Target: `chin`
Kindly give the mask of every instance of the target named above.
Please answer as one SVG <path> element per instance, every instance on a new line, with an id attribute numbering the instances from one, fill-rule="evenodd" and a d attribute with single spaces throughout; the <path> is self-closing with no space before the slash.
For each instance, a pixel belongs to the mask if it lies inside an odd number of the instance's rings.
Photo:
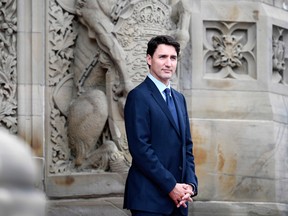
<path id="1" fill-rule="evenodd" d="M 163 79 L 170 80 L 172 77 L 172 75 L 168 75 L 163 77 L 165 78 Z"/>

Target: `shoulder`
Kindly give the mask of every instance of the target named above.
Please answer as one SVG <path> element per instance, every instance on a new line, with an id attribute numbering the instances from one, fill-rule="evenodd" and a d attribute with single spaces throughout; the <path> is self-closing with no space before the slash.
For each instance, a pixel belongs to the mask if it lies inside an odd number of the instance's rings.
<path id="1" fill-rule="evenodd" d="M 128 93 L 128 97 L 130 97 L 140 95 L 147 93 L 148 89 L 146 84 L 143 82 L 141 83 L 134 88 Z"/>
<path id="2" fill-rule="evenodd" d="M 151 90 L 147 86 L 145 82 L 142 82 L 129 92 L 127 97 L 126 100 L 126 106 L 138 106 L 136 107 L 142 106 L 146 106 L 146 104 L 150 102 Z"/>
<path id="3" fill-rule="evenodd" d="M 128 97 L 129 99 L 129 97 L 138 96 L 144 95 L 145 97 L 145 94 L 147 98 L 148 94 L 150 94 L 152 90 L 151 89 L 151 83 L 149 82 L 153 82 L 148 78 L 147 77 L 144 81 L 139 84 L 129 92 Z"/>
<path id="4" fill-rule="evenodd" d="M 149 103 L 150 105 L 149 96 L 150 92 L 149 91 L 145 86 L 145 84 L 141 83 L 129 92 L 127 97 L 126 100 L 124 108 L 124 116 L 126 116 L 125 121 L 128 117 L 129 118 L 138 113 L 141 113 L 146 111 L 144 110 L 149 110 Z"/>

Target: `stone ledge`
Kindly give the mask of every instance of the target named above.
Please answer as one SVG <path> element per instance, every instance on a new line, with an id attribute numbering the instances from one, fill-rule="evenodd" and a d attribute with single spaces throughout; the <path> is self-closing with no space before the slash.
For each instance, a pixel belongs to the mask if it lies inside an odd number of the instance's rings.
<path id="1" fill-rule="evenodd" d="M 189 216 L 258 216 L 283 216 L 288 215 L 288 204 L 256 202 L 236 202 L 196 201 L 192 204 L 190 204 L 189 211 Z M 90 199 L 56 200 L 49 200 L 48 214 L 47 216 L 91 216 L 89 215 L 98 216 L 102 215 L 113 216 L 124 216 L 131 215 L 129 211 L 122 209 L 123 201 L 123 197 L 113 197 L 109 198 Z"/>
<path id="2" fill-rule="evenodd" d="M 212 211 L 214 216 L 281 216 L 288 215 L 288 204 L 275 203 L 255 202 L 226 202 L 206 201 L 208 202 L 200 201 L 195 201 L 190 207 L 189 216 L 211 216 Z"/>
<path id="3" fill-rule="evenodd" d="M 106 196 L 115 196 L 117 195 L 122 196 L 124 191 L 126 175 L 126 173 L 122 174 L 116 173 L 80 173 L 76 174 L 70 174 L 50 176 L 46 177 L 46 193 L 48 197 L 53 198 L 57 198 L 61 199 L 66 198 L 94 198 Z"/>
<path id="4" fill-rule="evenodd" d="M 78 215 L 85 216 L 101 216 L 105 215 L 110 216 L 125 216 L 129 215 L 129 211 L 122 209 L 123 203 L 123 197 L 113 197 L 111 198 L 86 199 L 61 200 L 50 200 L 48 204 L 48 209 L 47 216 L 80 216 Z"/>

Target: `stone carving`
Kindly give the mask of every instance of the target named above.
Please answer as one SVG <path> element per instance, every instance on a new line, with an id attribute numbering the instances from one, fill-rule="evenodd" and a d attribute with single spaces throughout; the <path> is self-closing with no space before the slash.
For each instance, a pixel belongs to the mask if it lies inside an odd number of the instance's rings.
<path id="1" fill-rule="evenodd" d="M 0 126 L 4 127 L 8 129 L 13 133 L 17 133 L 17 109 L 16 90 L 17 84 L 16 61 L 16 36 L 17 28 L 16 5 L 16 0 L 7 0 L 5 1 L 0 1 Z"/>
<path id="2" fill-rule="evenodd" d="M 74 16 L 67 12 L 65 12 L 53 0 L 49 2 L 50 6 L 49 16 L 49 40 L 50 44 L 49 61 L 49 85 L 54 91 L 51 102 L 50 121 L 50 137 L 52 144 L 51 163 L 49 168 L 51 173 L 58 173 L 65 172 L 70 165 L 70 149 L 68 146 L 68 142 L 66 121 L 67 119 L 66 115 L 67 111 L 66 100 L 71 100 L 72 87 L 69 88 L 69 80 L 71 82 L 73 75 L 68 71 L 71 61 L 74 57 L 73 48 L 77 34 L 75 29 L 73 29 L 74 25 L 72 25 Z M 54 103 L 57 98 L 62 98 L 63 103 L 60 103 L 61 99 Z M 63 89 L 67 89 L 65 93 Z"/>
<path id="3" fill-rule="evenodd" d="M 282 7 L 283 9 L 288 10 L 288 0 L 283 0 Z"/>
<path id="4" fill-rule="evenodd" d="M 145 56 L 147 42 L 153 35 L 166 34 L 174 36 L 181 45 L 182 48 L 185 48 L 189 40 L 189 30 L 191 11 L 189 5 L 189 0 L 175 1 L 161 1 L 146 0 L 142 1 L 132 1 L 121 15 L 115 26 L 115 32 L 118 40 L 126 53 L 129 53 L 129 58 L 126 58 L 126 61 L 129 77 L 135 83 L 141 82 L 147 74 L 147 66 L 145 61 L 143 61 L 143 56 Z M 175 77 L 172 83 L 177 83 L 177 77 Z"/>
<path id="5" fill-rule="evenodd" d="M 279 27 L 274 26 L 273 28 L 272 47 L 273 47 L 272 52 L 272 60 L 273 70 L 272 79 L 274 83 L 277 83 L 288 84 L 287 65 L 287 59 L 286 55 L 287 45 L 288 40 L 283 39 L 287 37 L 287 30 L 284 29 Z M 286 80 L 285 78 L 286 75 Z"/>
<path id="6" fill-rule="evenodd" d="M 204 54 L 205 74 L 205 78 L 216 79 L 256 79 L 255 46 L 255 27 L 253 24 L 243 23 L 233 23 L 223 22 L 219 23 L 213 22 L 205 22 L 205 33 L 206 38 L 204 40 Z"/>
<path id="7" fill-rule="evenodd" d="M 50 60 L 50 68 L 51 86 L 54 86 L 53 101 L 54 107 L 51 112 L 51 124 L 52 128 L 51 139 L 53 143 L 52 152 L 52 163 L 50 169 L 50 173 L 70 171 L 95 170 L 102 171 L 123 172 L 127 171 L 131 159 L 128 150 L 123 121 L 123 110 L 126 96 L 130 89 L 139 82 L 143 80 L 147 73 L 147 66 L 145 60 L 146 44 L 152 35 L 163 34 L 168 34 L 176 36 L 184 48 L 189 40 L 190 11 L 186 9 L 189 3 L 188 1 L 177 1 L 171 7 L 170 2 L 147 0 L 143 1 L 115 0 L 106 1 L 90 0 L 58 0 L 50 3 L 50 30 L 52 49 L 52 54 Z"/>
<path id="8" fill-rule="evenodd" d="M 215 49 L 213 57 L 215 61 L 213 65 L 215 67 L 225 67 L 229 66 L 230 68 L 241 67 L 242 65 L 241 59 L 243 58 L 242 51 L 242 45 L 240 42 L 241 38 L 237 38 L 236 36 L 226 35 L 222 35 L 222 37 L 221 38 L 216 35 L 212 36 L 213 48 Z"/>

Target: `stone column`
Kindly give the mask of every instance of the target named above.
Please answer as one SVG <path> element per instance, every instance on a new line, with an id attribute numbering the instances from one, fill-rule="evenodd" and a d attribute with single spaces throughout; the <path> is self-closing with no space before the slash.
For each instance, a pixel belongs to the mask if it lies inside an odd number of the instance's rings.
<path id="1" fill-rule="evenodd" d="M 44 115 L 45 107 L 45 67 L 46 63 L 45 52 L 45 31 L 46 27 L 45 20 L 45 0 L 18 0 L 17 3 L 17 79 L 18 119 L 18 135 L 24 139 L 32 148 L 36 161 L 41 171 L 39 174 L 41 181 L 44 177 L 44 161 L 45 131 Z M 43 187 L 43 182 L 39 182 L 39 187 Z"/>
<path id="2" fill-rule="evenodd" d="M 45 132 L 44 128 L 45 94 L 44 96 L 45 78 L 45 66 L 46 62 L 44 53 L 45 49 L 45 9 L 45 0 L 17 0 L 17 7 L 18 28 L 17 41 L 17 62 L 18 84 L 17 86 L 18 90 L 18 134 L 26 140 L 31 146 L 36 155 L 43 158 L 44 142 L 44 136 Z"/>

